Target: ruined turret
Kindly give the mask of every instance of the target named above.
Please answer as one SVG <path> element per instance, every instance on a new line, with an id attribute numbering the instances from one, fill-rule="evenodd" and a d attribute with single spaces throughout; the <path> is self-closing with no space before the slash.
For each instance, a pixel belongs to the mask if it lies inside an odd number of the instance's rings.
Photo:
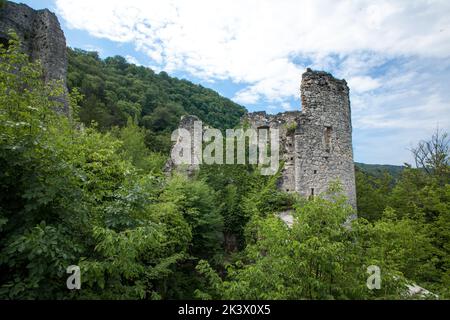
<path id="1" fill-rule="evenodd" d="M 328 73 L 309 69 L 303 74 L 301 86 L 302 111 L 282 113 L 277 115 L 269 115 L 264 112 L 249 113 L 244 120 L 254 128 L 264 127 L 280 129 L 280 151 L 285 164 L 279 184 L 280 189 L 287 192 L 296 192 L 305 197 L 313 197 L 326 191 L 333 181 L 339 180 L 342 185 L 351 205 L 356 209 L 356 199 L 355 176 L 353 157 L 351 113 L 349 94 L 349 89 L 345 80 L 338 80 Z"/>

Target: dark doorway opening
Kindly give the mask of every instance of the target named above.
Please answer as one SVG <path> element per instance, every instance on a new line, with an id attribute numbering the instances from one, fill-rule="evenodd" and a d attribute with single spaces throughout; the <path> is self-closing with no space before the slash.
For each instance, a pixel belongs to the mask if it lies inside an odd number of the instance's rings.
<path id="1" fill-rule="evenodd" d="M 313 188 L 311 188 L 311 193 L 309 197 L 310 200 L 313 200 L 315 196 L 315 189 Z"/>
<path id="2" fill-rule="evenodd" d="M 9 45 L 9 39 L 5 37 L 0 35 L 0 44 L 3 48 L 8 49 Z"/>

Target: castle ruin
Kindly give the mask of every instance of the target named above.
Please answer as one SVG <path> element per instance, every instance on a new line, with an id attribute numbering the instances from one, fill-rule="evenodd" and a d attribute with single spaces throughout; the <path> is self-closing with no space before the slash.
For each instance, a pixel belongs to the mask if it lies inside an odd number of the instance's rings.
<path id="1" fill-rule="evenodd" d="M 280 132 L 280 157 L 285 163 L 279 183 L 279 189 L 288 192 L 296 192 L 305 197 L 313 197 L 327 191 L 331 182 L 339 180 L 342 185 L 351 205 L 356 208 L 355 172 L 353 158 L 351 112 L 349 94 L 349 89 L 345 80 L 337 80 L 330 73 L 308 70 L 302 76 L 301 91 L 302 111 L 288 112 L 275 115 L 270 115 L 265 112 L 248 113 L 243 119 L 254 129 L 263 128 L 277 128 Z"/>
<path id="2" fill-rule="evenodd" d="M 243 117 L 242 122 L 245 126 L 255 130 L 266 129 L 278 129 L 279 135 L 280 160 L 284 162 L 280 180 L 278 184 L 279 189 L 286 192 L 295 192 L 305 197 L 310 198 L 322 194 L 328 190 L 331 183 L 339 181 L 342 186 L 350 204 L 356 209 L 356 198 L 355 173 L 353 157 L 351 113 L 349 94 L 349 89 L 345 80 L 338 80 L 329 73 L 308 69 L 303 75 L 301 87 L 302 111 L 288 112 L 272 115 L 262 112 L 249 113 Z M 194 116 L 184 116 L 180 123 L 179 128 L 186 129 L 192 136 L 194 132 L 194 122 L 201 120 Z M 199 168 L 198 164 L 179 168 L 190 176 Z M 165 168 L 165 172 L 170 172 L 177 167 L 170 159 Z M 193 146 L 190 152 L 194 155 Z"/>
<path id="3" fill-rule="evenodd" d="M 339 180 L 342 184 L 352 206 L 356 208 L 355 177 L 352 144 L 352 131 L 349 89 L 345 80 L 335 79 L 330 73 L 308 70 L 303 75 L 301 87 L 302 111 L 288 112 L 275 115 L 270 115 L 263 112 L 249 113 L 242 119 L 254 129 L 273 128 L 280 129 L 280 155 L 285 164 L 279 184 L 280 191 L 295 192 L 305 197 L 313 197 L 326 191 L 331 182 Z M 13 29 L 19 37 L 23 50 L 34 60 L 41 60 L 45 81 L 62 80 L 65 84 L 68 64 L 65 37 L 56 15 L 48 10 L 35 10 L 25 5 L 6 1 L 0 9 L 0 43 L 8 47 L 8 32 Z M 197 118 L 187 117 L 180 123 L 180 127 L 187 127 L 192 131 L 192 122 Z M 174 163 L 168 163 L 166 170 L 171 171 Z M 66 104 L 62 113 L 69 114 L 67 102 Z M 196 167 L 191 167 L 191 172 Z"/>

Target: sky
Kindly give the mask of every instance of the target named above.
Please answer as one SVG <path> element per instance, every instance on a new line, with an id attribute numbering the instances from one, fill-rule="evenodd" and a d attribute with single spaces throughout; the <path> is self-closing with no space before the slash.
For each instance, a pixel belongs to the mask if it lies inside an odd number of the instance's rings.
<path id="1" fill-rule="evenodd" d="M 166 71 L 169 75 L 184 78 L 212 89 L 253 111 L 263 111 L 274 113 L 301 109 L 300 92 L 301 77 L 307 68 L 330 72 L 338 79 L 346 79 L 350 87 L 355 161 L 367 163 L 400 165 L 413 162 L 409 149 L 423 139 L 429 138 L 435 129 L 450 130 L 450 1 L 392 0 L 357 1 L 343 0 L 179 0 L 21 0 L 35 9 L 48 8 L 57 14 L 67 39 L 68 46 L 98 52 L 102 58 L 121 54 L 130 62 L 151 68 L 157 72 Z"/>

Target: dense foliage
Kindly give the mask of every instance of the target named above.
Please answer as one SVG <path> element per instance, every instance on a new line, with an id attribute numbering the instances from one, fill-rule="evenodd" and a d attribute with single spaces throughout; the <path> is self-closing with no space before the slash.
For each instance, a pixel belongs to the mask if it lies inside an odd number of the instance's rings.
<path id="1" fill-rule="evenodd" d="M 385 215 L 389 216 L 389 223 L 395 222 L 400 224 L 395 234 L 405 233 L 405 236 L 409 232 L 414 240 L 410 245 L 412 251 L 409 256 L 405 256 L 403 263 L 409 264 L 404 271 L 408 276 L 430 289 L 440 292 L 442 296 L 449 298 L 450 278 L 450 181 L 449 150 L 450 146 L 447 134 L 442 134 L 446 139 L 442 144 L 442 152 L 432 155 L 433 163 L 425 164 L 427 168 L 422 167 L 414 168 L 408 165 L 402 172 L 397 182 L 393 183 L 394 179 L 387 171 L 381 176 L 376 177 L 361 171 L 357 171 L 357 177 L 358 215 L 376 223 L 385 220 Z M 407 252 L 406 247 L 399 246 L 398 251 Z M 431 139 L 432 140 L 440 134 L 439 129 Z"/>
<path id="2" fill-rule="evenodd" d="M 341 193 L 339 183 L 332 185 L 326 197 L 308 200 L 276 190 L 278 176 L 263 177 L 256 166 L 203 166 L 196 176 L 189 179 L 181 175 L 166 176 L 161 170 L 168 156 L 153 144 L 176 124 L 156 121 L 159 112 L 179 110 L 179 115 L 216 101 L 219 105 L 198 114 L 211 124 L 233 125 L 242 111 L 209 91 L 146 69 L 130 65 L 118 57 L 101 61 L 96 55 L 79 51 L 71 51 L 70 102 L 73 116 L 68 118 L 57 113 L 59 98 L 64 92 L 60 83 L 43 83 L 39 65 L 20 52 L 18 41 L 12 40 L 7 50 L 0 47 L 0 298 L 5 299 L 367 299 L 409 299 L 405 284 L 418 283 L 444 298 L 449 298 L 450 276 L 450 194 L 448 164 L 426 171 L 407 167 L 397 182 L 387 174 L 374 176 L 359 171 L 357 181 L 360 218 L 352 222 L 347 219 L 354 213 Z M 71 265 L 81 266 L 82 290 L 69 291 L 66 286 L 67 267 Z M 378 265 L 382 271 L 382 285 L 380 291 L 366 288 L 367 266 Z M 279 211 L 292 211 L 294 222 L 290 228 L 276 216 Z M 181 88 L 187 89 L 182 98 L 176 96 Z"/>
<path id="3" fill-rule="evenodd" d="M 78 88 L 85 98 L 81 102 L 79 115 L 82 122 L 89 126 L 93 120 L 97 123 L 100 129 L 108 129 L 114 126 L 125 126 L 128 118 L 136 119 L 142 127 L 146 127 L 146 143 L 153 151 L 167 151 L 170 146 L 170 134 L 177 126 L 181 116 L 186 114 L 195 115 L 207 124 L 219 129 L 231 128 L 238 124 L 245 112 L 244 108 L 219 95 L 214 91 L 192 83 L 188 81 L 170 77 L 167 73 L 163 72 L 157 74 L 149 68 L 128 63 L 122 56 L 110 57 L 104 60 L 100 59 L 97 53 L 69 49 L 69 62 L 68 83 L 69 89 Z"/>
<path id="4" fill-rule="evenodd" d="M 58 104 L 54 98 L 60 96 L 63 91 L 59 83 L 43 84 L 38 64 L 28 64 L 28 57 L 19 53 L 17 41 L 12 40 L 8 50 L 0 49 L 1 154 L 0 226 L 1 251 L 0 260 L 0 296 L 10 298 L 70 298 L 65 283 L 67 266 L 75 264 L 81 266 L 83 277 L 83 290 L 73 295 L 80 298 L 168 298 L 172 293 L 167 285 L 183 265 L 189 263 L 199 251 L 204 258 L 216 254 L 220 247 L 222 222 L 214 204 L 214 193 L 203 181 L 188 182 L 185 178 L 177 177 L 168 180 L 160 173 L 164 160 L 160 154 L 154 154 L 145 147 L 143 131 L 130 120 L 126 127 L 102 134 L 94 128 L 79 130 L 78 122 L 52 112 Z"/>

